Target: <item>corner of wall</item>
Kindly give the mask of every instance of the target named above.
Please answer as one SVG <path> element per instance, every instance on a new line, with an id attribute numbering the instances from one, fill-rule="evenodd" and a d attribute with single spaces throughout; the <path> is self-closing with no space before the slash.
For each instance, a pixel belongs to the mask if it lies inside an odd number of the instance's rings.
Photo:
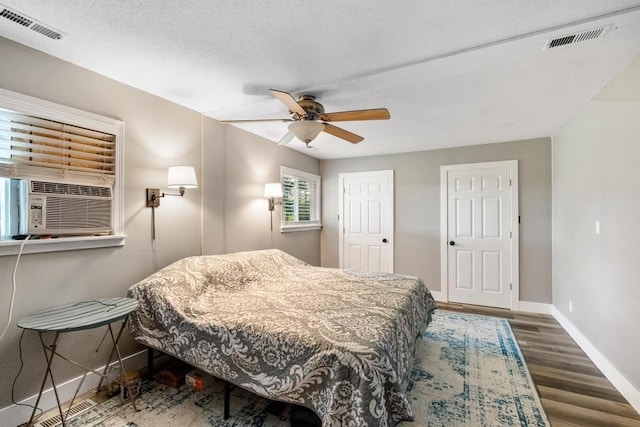
<path id="1" fill-rule="evenodd" d="M 552 306 L 552 313 L 553 316 L 581 348 L 619 392 L 626 398 L 629 403 L 636 411 L 640 412 L 640 391 L 631 384 L 626 378 L 588 339 L 556 306 Z"/>

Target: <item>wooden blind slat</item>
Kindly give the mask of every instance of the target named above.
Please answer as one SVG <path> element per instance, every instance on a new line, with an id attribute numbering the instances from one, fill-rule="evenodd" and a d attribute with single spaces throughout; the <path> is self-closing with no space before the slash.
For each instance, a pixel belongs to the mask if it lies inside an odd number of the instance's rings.
<path id="1" fill-rule="evenodd" d="M 113 158 L 113 152 L 100 150 L 100 152 L 85 150 L 84 151 L 82 146 L 72 145 L 66 146 L 62 146 L 55 144 L 48 145 L 36 144 L 30 140 L 18 139 L 15 138 L 10 141 L 1 139 L 3 134 L 0 130 L 0 146 L 2 150 L 21 151 L 26 151 L 31 150 L 35 152 L 41 152 L 57 153 L 58 156 L 83 158 L 100 159 L 110 162 Z M 23 148 L 25 150 L 20 150 L 19 148 Z"/>
<path id="2" fill-rule="evenodd" d="M 72 170 L 111 175 L 115 174 L 115 135 L 100 132 L 0 109 L 0 162 L 49 167 L 61 170 Z"/>
<path id="3" fill-rule="evenodd" d="M 0 118 L 10 122 L 20 123 L 32 125 L 38 128 L 45 129 L 55 130 L 73 135 L 82 136 L 99 140 L 107 139 L 111 141 L 115 141 L 115 135 L 110 134 L 89 129 L 77 127 L 72 125 L 44 119 L 23 114 L 0 109 Z"/>

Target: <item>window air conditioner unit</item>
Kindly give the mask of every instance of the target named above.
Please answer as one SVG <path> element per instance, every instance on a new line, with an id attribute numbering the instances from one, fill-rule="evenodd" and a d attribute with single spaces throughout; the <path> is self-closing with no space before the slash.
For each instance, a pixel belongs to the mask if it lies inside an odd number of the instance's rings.
<path id="1" fill-rule="evenodd" d="M 29 235 L 84 235 L 107 234 L 111 233 L 112 207 L 113 200 L 112 187 L 30 180 L 29 185 Z"/>

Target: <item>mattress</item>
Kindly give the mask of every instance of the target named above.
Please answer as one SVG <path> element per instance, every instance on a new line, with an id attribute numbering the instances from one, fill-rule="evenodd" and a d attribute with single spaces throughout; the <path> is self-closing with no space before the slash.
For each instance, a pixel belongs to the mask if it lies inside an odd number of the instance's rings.
<path id="1" fill-rule="evenodd" d="M 411 420 L 413 415 L 405 390 L 413 359 L 416 340 L 430 320 L 430 313 L 437 305 L 422 280 L 416 277 L 396 274 L 368 273 L 312 266 L 279 250 L 262 250 L 221 255 L 189 257 L 175 262 L 131 287 L 127 295 L 139 300 L 140 308 L 130 316 L 129 328 L 138 342 L 176 357 L 209 373 L 267 398 L 302 405 L 312 409 L 322 420 L 323 426 L 391 426 L 402 420 Z"/>

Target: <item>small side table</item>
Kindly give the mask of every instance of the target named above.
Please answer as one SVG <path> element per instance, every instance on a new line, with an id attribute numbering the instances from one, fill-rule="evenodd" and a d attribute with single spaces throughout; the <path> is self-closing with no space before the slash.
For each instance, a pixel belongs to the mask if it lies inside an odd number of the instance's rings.
<path id="1" fill-rule="evenodd" d="M 140 306 L 137 300 L 130 298 L 110 298 L 76 303 L 48 309 L 24 317 L 17 324 L 21 329 L 38 331 L 47 365 L 45 373 L 32 414 L 27 425 L 31 426 L 48 377 L 50 378 L 60 414 L 62 425 L 64 427 L 66 418 L 61 405 L 51 368 L 53 357 L 57 356 L 78 367 L 82 368 L 85 372 L 71 402 L 71 407 L 86 377 L 89 372 L 99 375 L 101 379 L 106 378 L 128 387 L 130 384 L 124 384 L 118 379 L 107 377 L 106 372 L 115 352 L 123 374 L 126 372 L 118 346 L 119 340 L 125 327 L 128 315 Z M 110 335 L 113 347 L 103 372 L 99 372 L 79 364 L 57 352 L 57 342 L 61 333 L 77 331 L 97 328 L 104 325 L 108 325 L 108 334 Z M 45 332 L 55 332 L 53 342 L 47 346 L 43 336 Z M 121 320 L 123 321 L 117 336 L 114 334 L 111 324 Z M 93 355 L 90 364 L 94 361 L 100 347 L 106 337 L 106 332 Z M 135 403 L 135 397 L 130 388 L 129 394 L 133 408 L 137 410 Z"/>

